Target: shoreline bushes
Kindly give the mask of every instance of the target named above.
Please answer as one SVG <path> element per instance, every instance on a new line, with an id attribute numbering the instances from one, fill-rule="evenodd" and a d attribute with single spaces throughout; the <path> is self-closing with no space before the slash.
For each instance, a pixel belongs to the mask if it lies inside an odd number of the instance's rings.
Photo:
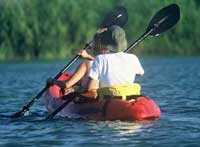
<path id="1" fill-rule="evenodd" d="M 0 0 L 0 61 L 11 60 L 53 60 L 71 58 L 92 38 L 106 13 L 117 6 L 123 6 L 127 9 L 129 16 L 128 22 L 124 28 L 127 33 L 128 42 L 131 43 L 139 37 L 145 30 L 151 18 L 158 10 L 167 5 L 173 3 L 177 3 L 181 9 L 181 19 L 175 27 L 169 31 L 156 38 L 149 37 L 133 50 L 136 54 L 149 55 L 200 55 L 200 42 L 197 40 L 200 35 L 200 21 L 199 9 L 200 5 L 198 0 L 194 0 L 190 1 L 186 0 L 169 0 L 163 1 L 147 0 L 111 0 L 107 1 L 97 0 L 35 0 Z"/>

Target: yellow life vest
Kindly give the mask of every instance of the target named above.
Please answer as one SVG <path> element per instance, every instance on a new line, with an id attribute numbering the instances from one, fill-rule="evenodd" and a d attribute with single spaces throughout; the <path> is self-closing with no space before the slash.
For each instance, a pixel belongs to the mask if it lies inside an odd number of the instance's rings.
<path id="1" fill-rule="evenodd" d="M 126 100 L 126 96 L 136 95 L 140 95 L 141 87 L 138 83 L 132 83 L 130 84 L 124 84 L 116 85 L 108 87 L 104 87 L 97 89 L 97 92 L 100 99 L 102 99 L 107 96 L 113 97 L 117 96 L 121 96 L 122 98 L 122 100 Z"/>

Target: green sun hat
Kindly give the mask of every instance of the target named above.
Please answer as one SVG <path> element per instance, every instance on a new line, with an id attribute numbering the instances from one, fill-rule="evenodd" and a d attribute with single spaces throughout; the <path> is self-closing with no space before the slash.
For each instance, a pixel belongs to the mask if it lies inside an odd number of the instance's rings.
<path id="1" fill-rule="evenodd" d="M 96 42 L 95 44 L 96 48 L 106 48 L 110 50 L 110 52 L 120 52 L 124 51 L 127 47 L 127 44 L 126 35 L 123 29 L 120 27 L 116 25 L 114 25 L 110 27 L 105 31 L 96 35 Z"/>

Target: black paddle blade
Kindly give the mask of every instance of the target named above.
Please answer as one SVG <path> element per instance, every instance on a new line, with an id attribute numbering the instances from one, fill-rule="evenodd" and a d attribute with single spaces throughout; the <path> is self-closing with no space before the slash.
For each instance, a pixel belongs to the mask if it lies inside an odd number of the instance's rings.
<path id="1" fill-rule="evenodd" d="M 180 17 L 180 9 L 178 5 L 176 4 L 171 4 L 163 8 L 154 15 L 150 22 L 149 26 L 147 28 L 147 32 L 151 30 L 152 28 L 153 30 L 149 35 L 157 36 L 163 32 L 164 32 L 171 28 L 172 27 L 179 21 Z"/>
<path id="2" fill-rule="evenodd" d="M 122 7 L 118 7 L 114 9 L 107 14 L 104 19 L 101 25 L 100 26 L 101 28 L 108 27 L 112 25 L 117 25 L 121 27 L 122 27 L 127 23 L 128 19 L 128 14 L 126 8 Z"/>

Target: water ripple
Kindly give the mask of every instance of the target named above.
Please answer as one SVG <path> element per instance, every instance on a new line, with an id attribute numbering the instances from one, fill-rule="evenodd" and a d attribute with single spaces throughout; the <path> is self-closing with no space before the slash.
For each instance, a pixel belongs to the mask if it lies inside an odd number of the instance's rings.
<path id="1" fill-rule="evenodd" d="M 0 117 L 0 146 L 59 146 L 63 147 L 68 146 L 94 147 L 111 146 L 120 146 L 134 147 L 143 146 L 182 147 L 199 146 L 200 128 L 200 105 L 199 101 L 200 91 L 199 86 L 200 72 L 200 58 L 178 58 L 161 58 L 145 58 L 141 60 L 145 70 L 145 77 L 135 79 L 142 85 L 142 93 L 154 99 L 161 108 L 162 112 L 162 119 L 152 122 L 136 122 L 106 121 L 87 121 L 74 119 L 58 118 L 49 120 L 45 120 L 47 112 L 44 106 L 44 102 L 42 98 L 32 106 L 30 115 L 17 119 L 13 119 Z M 0 115 L 5 114 L 11 114 L 21 109 L 23 105 L 27 104 L 41 89 L 44 85 L 45 81 L 47 77 L 55 75 L 66 63 L 62 62 L 49 63 L 45 62 L 36 62 L 32 63 L 1 63 L 0 68 L 5 70 L 0 72 Z"/>

